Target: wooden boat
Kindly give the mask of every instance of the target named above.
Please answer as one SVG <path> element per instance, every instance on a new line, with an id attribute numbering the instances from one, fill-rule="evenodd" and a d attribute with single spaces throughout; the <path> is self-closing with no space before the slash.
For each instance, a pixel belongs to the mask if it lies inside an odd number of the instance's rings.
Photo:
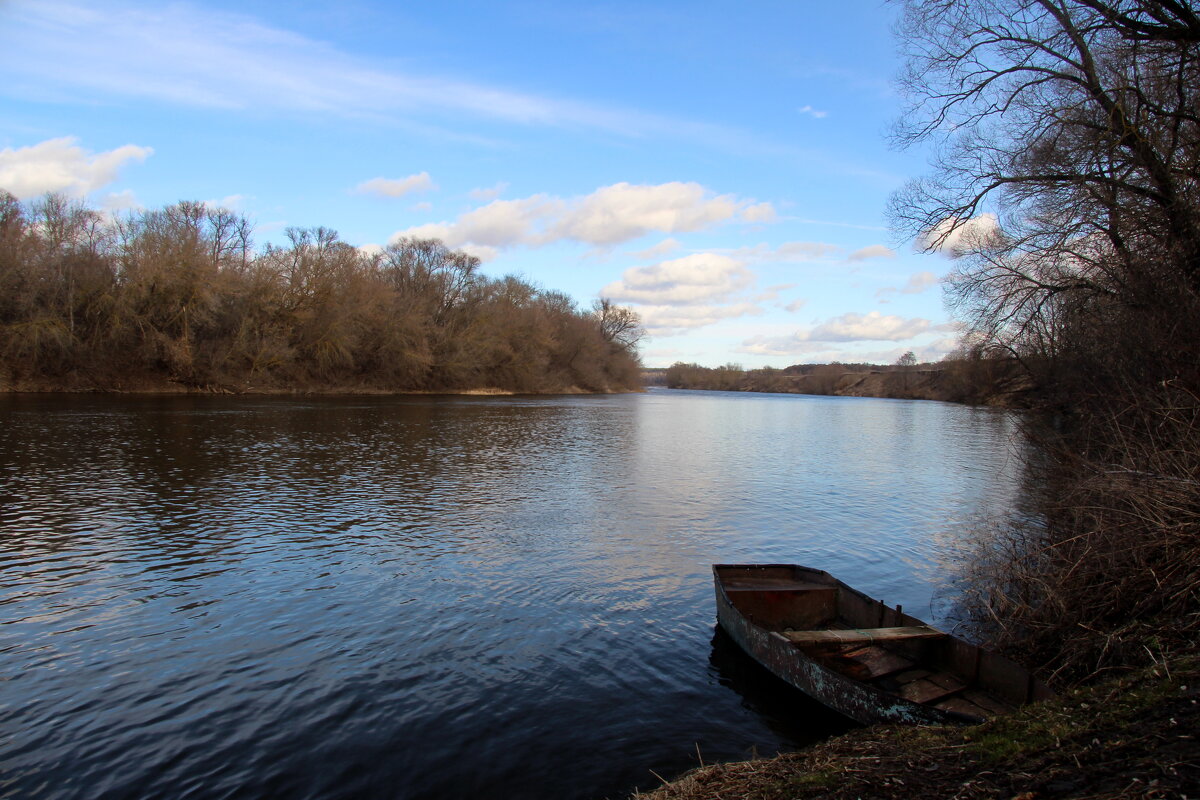
<path id="1" fill-rule="evenodd" d="M 1026 703 L 1054 696 L 1048 688 L 1016 663 L 939 631 L 844 584 L 823 571 L 795 565 L 717 565 L 713 567 L 719 623 L 741 648 L 774 674 L 824 704 L 860 723 L 978 723 Z"/>

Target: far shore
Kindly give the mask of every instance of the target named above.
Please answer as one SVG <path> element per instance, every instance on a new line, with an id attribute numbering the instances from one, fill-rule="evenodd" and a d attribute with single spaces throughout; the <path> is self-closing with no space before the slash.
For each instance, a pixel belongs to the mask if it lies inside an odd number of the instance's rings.
<path id="1" fill-rule="evenodd" d="M 796 373 L 786 370 L 742 370 L 734 368 L 695 368 L 690 365 L 679 368 L 643 370 L 643 380 L 649 385 L 657 385 L 669 388 L 854 397 L 925 400 L 1007 408 L 1027 407 L 1033 387 L 1029 377 L 1014 364 L 1006 362 L 981 362 L 973 364 L 941 364 L 910 368 L 880 367 L 867 370 L 847 371 L 839 365 L 817 365 L 808 372 Z"/>
<path id="2" fill-rule="evenodd" d="M 591 395 L 622 394 L 645 392 L 644 388 L 592 391 L 573 386 L 550 390 L 520 391 L 495 387 L 483 387 L 456 389 L 419 390 L 353 386 L 311 387 L 249 387 L 241 388 L 216 385 L 197 387 L 174 384 L 131 387 L 41 386 L 22 385 L 12 386 L 0 384 L 0 395 L 83 395 L 178 396 L 228 395 L 235 396 L 510 396 Z"/>

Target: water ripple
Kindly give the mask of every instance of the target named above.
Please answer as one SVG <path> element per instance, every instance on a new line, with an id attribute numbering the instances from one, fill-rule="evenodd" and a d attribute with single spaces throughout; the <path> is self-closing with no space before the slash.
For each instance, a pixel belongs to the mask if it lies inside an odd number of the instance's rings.
<path id="1" fill-rule="evenodd" d="M 693 765 L 697 744 L 707 760 L 765 753 L 825 735 L 840 724 L 806 701 L 770 691 L 714 638 L 709 564 L 716 561 L 797 561 L 828 569 L 880 597 L 922 610 L 939 590 L 962 524 L 981 509 L 1008 507 L 1015 495 L 1011 417 L 989 410 L 902 401 L 653 392 L 643 396 L 531 398 L 220 398 L 0 397 L 0 794 L 13 798 L 237 797 L 616 797 Z"/>

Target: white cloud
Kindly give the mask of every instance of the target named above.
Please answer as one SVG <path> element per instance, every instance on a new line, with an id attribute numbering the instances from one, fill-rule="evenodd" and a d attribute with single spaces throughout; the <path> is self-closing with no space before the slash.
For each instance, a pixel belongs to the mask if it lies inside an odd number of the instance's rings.
<path id="1" fill-rule="evenodd" d="M 101 4 L 65 0 L 34 0 L 30 2 L 2 3 L 5 40 L 4 64 L 10 86 L 20 77 L 20 90 L 39 97 L 51 93 L 93 102 L 102 97 L 140 98 L 201 108 L 332 115 L 355 120 L 379 120 L 412 128 L 442 138 L 452 134 L 466 140 L 483 141 L 477 133 L 450 134 L 427 120 L 435 114 L 458 125 L 463 115 L 523 125 L 587 128 L 621 136 L 684 136 L 725 149 L 780 148 L 741 130 L 628 109 L 528 93 L 470 81 L 404 71 L 271 24 L 247 14 L 220 10 L 195 3 L 152 3 L 147 0 L 107 0 Z"/>
<path id="2" fill-rule="evenodd" d="M 497 199 L 510 185 L 506 182 L 501 182 L 491 187 L 485 188 L 476 188 L 469 191 L 468 194 L 471 198 L 482 202 Z"/>
<path id="3" fill-rule="evenodd" d="M 673 252 L 681 247 L 681 243 L 673 237 L 668 237 L 657 244 L 643 250 L 630 253 L 634 258 L 645 260 L 656 258 L 667 254 Z"/>
<path id="4" fill-rule="evenodd" d="M 784 306 L 785 310 L 791 313 L 797 313 L 807 305 L 808 300 L 805 298 L 799 298 Z"/>
<path id="5" fill-rule="evenodd" d="M 776 337 L 762 335 L 747 338 L 736 348 L 735 352 L 752 355 L 771 356 L 797 356 L 814 354 L 826 348 L 824 344 L 810 342 L 792 337 Z M 827 361 L 831 359 L 816 359 Z"/>
<path id="6" fill-rule="evenodd" d="M 687 305 L 708 303 L 714 300 L 728 298 L 750 286 L 756 277 L 740 262 L 726 256 L 709 253 L 700 253 L 643 267 L 637 267 L 626 270 L 621 279 L 604 287 L 600 294 L 619 302 L 659 305 Z"/>
<path id="7" fill-rule="evenodd" d="M 819 260 L 835 254 L 841 249 L 834 245 L 818 242 L 791 241 L 783 243 L 773 248 L 764 243 L 739 248 L 731 252 L 731 256 L 750 262 L 780 262 L 799 263 Z"/>
<path id="8" fill-rule="evenodd" d="M 794 288 L 797 284 L 791 283 L 778 284 L 767 287 L 753 298 L 755 302 L 772 302 L 777 300 L 781 292 Z"/>
<path id="9" fill-rule="evenodd" d="M 745 203 L 730 195 L 715 196 L 700 184 L 676 182 L 653 185 L 634 185 L 624 182 L 601 188 L 572 204 L 550 232 L 551 238 L 577 240 L 600 246 L 611 245 L 637 238 L 651 232 L 672 233 L 702 230 L 729 219 L 745 207 Z"/>
<path id="10" fill-rule="evenodd" d="M 105 195 L 100 204 L 102 210 L 110 215 L 114 215 L 122 211 L 131 210 L 140 210 L 142 206 L 131 189 Z"/>
<path id="11" fill-rule="evenodd" d="M 433 204 L 427 201 L 424 201 L 413 204 L 409 209 L 416 212 L 426 212 L 432 210 Z"/>
<path id="12" fill-rule="evenodd" d="M 237 194 L 232 194 L 219 199 L 205 201 L 206 206 L 213 209 L 223 209 L 231 211 L 239 210 L 246 199 L 245 195 Z"/>
<path id="13" fill-rule="evenodd" d="M 393 242 L 403 237 L 415 239 L 440 239 L 449 246 L 453 247 L 458 246 L 450 241 L 451 230 L 446 224 L 438 223 L 431 223 L 413 227 L 396 233 L 388 241 Z"/>
<path id="14" fill-rule="evenodd" d="M 427 171 L 402 178 L 392 179 L 377 177 L 363 182 L 354 187 L 354 192 L 362 194 L 370 194 L 387 197 L 396 198 L 412 193 L 429 191 L 437 188 Z"/>
<path id="15" fill-rule="evenodd" d="M 961 222 L 956 218 L 948 218 L 917 238 L 917 246 L 920 250 L 935 251 L 952 258 L 959 257 L 970 250 L 987 245 L 992 238 L 1001 235 L 997 215 L 990 213 L 985 213 Z"/>
<path id="16" fill-rule="evenodd" d="M 645 350 L 641 352 L 643 359 L 648 362 L 658 360 L 675 358 L 684 355 L 684 351 L 676 348 L 657 348 L 655 349 Z"/>
<path id="17" fill-rule="evenodd" d="M 775 221 L 777 217 L 774 207 L 770 203 L 762 202 L 745 208 L 742 213 L 742 217 L 745 221 L 753 223 L 769 223 Z"/>
<path id="18" fill-rule="evenodd" d="M 824 118 L 828 115 L 828 111 L 818 110 L 809 105 L 806 105 L 796 110 L 801 114 L 807 114 L 818 119 Z"/>
<path id="19" fill-rule="evenodd" d="M 7 148 L 0 150 L 0 186 L 20 199 L 35 197 L 50 192 L 60 192 L 80 197 L 97 190 L 115 181 L 121 168 L 127 163 L 144 161 L 154 150 L 130 144 L 106 152 L 92 153 L 79 146 L 75 137 L 63 137 L 20 148 Z"/>
<path id="20" fill-rule="evenodd" d="M 863 340 L 899 341 L 911 338 L 930 329 L 931 324 L 929 320 L 922 318 L 905 318 L 895 315 L 884 315 L 877 311 L 872 311 L 865 314 L 850 312 L 831 319 L 803 334 L 803 338 L 814 341 L 833 342 L 864 341 Z"/>
<path id="21" fill-rule="evenodd" d="M 955 348 L 957 340 L 950 338 L 939 339 L 925 345 L 907 345 L 877 350 L 860 350 L 835 347 L 823 342 L 814 342 L 793 337 L 756 336 L 743 341 L 735 352 L 752 355 L 776 357 L 802 358 L 805 363 L 829 363 L 835 361 L 846 363 L 856 363 L 893 364 L 901 355 L 911 350 L 920 362 L 936 362 Z"/>
<path id="22" fill-rule="evenodd" d="M 763 355 L 795 355 L 810 354 L 829 347 L 830 343 L 844 343 L 864 341 L 903 341 L 927 332 L 943 330 L 946 326 L 932 326 L 929 320 L 921 318 L 905 318 L 894 315 L 884 315 L 876 310 L 865 314 L 850 312 L 828 320 L 808 330 L 799 330 L 790 335 L 782 336 L 756 336 L 743 341 L 741 352 Z M 867 360 L 863 354 L 854 360 Z"/>
<path id="23" fill-rule="evenodd" d="M 727 305 L 702 305 L 680 306 L 669 305 L 651 306 L 640 306 L 635 309 L 650 336 L 659 338 L 678 335 L 694 329 L 714 324 L 723 320 L 764 313 L 761 308 L 749 301 Z"/>
<path id="24" fill-rule="evenodd" d="M 938 284 L 939 280 L 934 273 L 927 271 L 911 274 L 903 287 L 885 287 L 876 292 L 876 297 L 885 297 L 893 293 L 908 294 L 919 294 Z"/>
<path id="25" fill-rule="evenodd" d="M 847 261 L 861 261 L 876 258 L 892 258 L 896 257 L 895 251 L 883 245 L 872 245 L 856 251 L 847 256 Z"/>
<path id="26" fill-rule="evenodd" d="M 918 363 L 933 362 L 939 361 L 956 347 L 956 340 L 943 338 L 922 346 L 902 346 L 883 350 L 863 352 L 857 355 L 856 359 L 871 363 L 886 364 L 893 364 L 901 356 L 910 351 L 916 356 Z"/>
<path id="27" fill-rule="evenodd" d="M 703 230 L 733 219 L 752 203 L 731 195 L 716 195 L 697 183 L 672 182 L 658 185 L 636 185 L 620 183 L 600 188 L 588 195 L 566 199 L 543 195 L 513 200 L 497 200 L 463 214 L 456 221 L 433 223 L 399 231 L 392 238 L 404 236 L 437 236 L 453 248 L 469 244 L 501 248 L 519 245 L 540 246 L 560 241 L 575 241 L 598 247 L 607 247 L 651 233 L 677 233 Z"/>
<path id="28" fill-rule="evenodd" d="M 499 252 L 496 248 L 482 245 L 473 245 L 469 244 L 461 247 L 461 251 L 477 258 L 482 262 L 487 262 L 493 260 L 498 257 Z"/>

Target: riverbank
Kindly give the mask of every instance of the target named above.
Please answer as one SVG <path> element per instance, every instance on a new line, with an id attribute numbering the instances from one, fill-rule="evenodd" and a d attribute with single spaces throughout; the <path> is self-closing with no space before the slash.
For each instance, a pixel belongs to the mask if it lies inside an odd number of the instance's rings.
<path id="1" fill-rule="evenodd" d="M 428 390 L 392 389 L 366 384 L 312 385 L 280 386 L 276 385 L 192 384 L 170 381 L 145 380 L 110 383 L 81 383 L 37 381 L 6 382 L 0 379 L 0 394 L 103 394 L 126 395 L 219 395 L 286 396 L 322 395 L 333 396 L 417 396 L 440 395 L 465 396 L 564 395 L 619 394 L 644 391 L 643 388 L 612 387 L 594 390 L 573 385 L 542 389 L 517 391 L 513 389 L 490 386 Z"/>
<path id="2" fill-rule="evenodd" d="M 978 726 L 962 728 L 877 726 L 857 730 L 803 751 L 760 760 L 705 766 L 638 798 L 654 800 L 850 800 L 854 798 L 962 798 L 1078 798 L 1196 798 L 1200 782 L 1200 654 L 1160 660 L 1157 665 L 1091 685 Z"/>
<path id="3" fill-rule="evenodd" d="M 1027 371 L 1015 360 L 976 359 L 933 363 L 909 367 L 829 364 L 797 365 L 782 370 L 766 368 L 745 371 L 735 366 L 708 368 L 692 364 L 677 364 L 667 369 L 643 370 L 642 379 L 648 385 L 660 385 L 678 389 L 689 389 L 929 400 L 1001 407 L 1027 407 L 1035 387 Z"/>

